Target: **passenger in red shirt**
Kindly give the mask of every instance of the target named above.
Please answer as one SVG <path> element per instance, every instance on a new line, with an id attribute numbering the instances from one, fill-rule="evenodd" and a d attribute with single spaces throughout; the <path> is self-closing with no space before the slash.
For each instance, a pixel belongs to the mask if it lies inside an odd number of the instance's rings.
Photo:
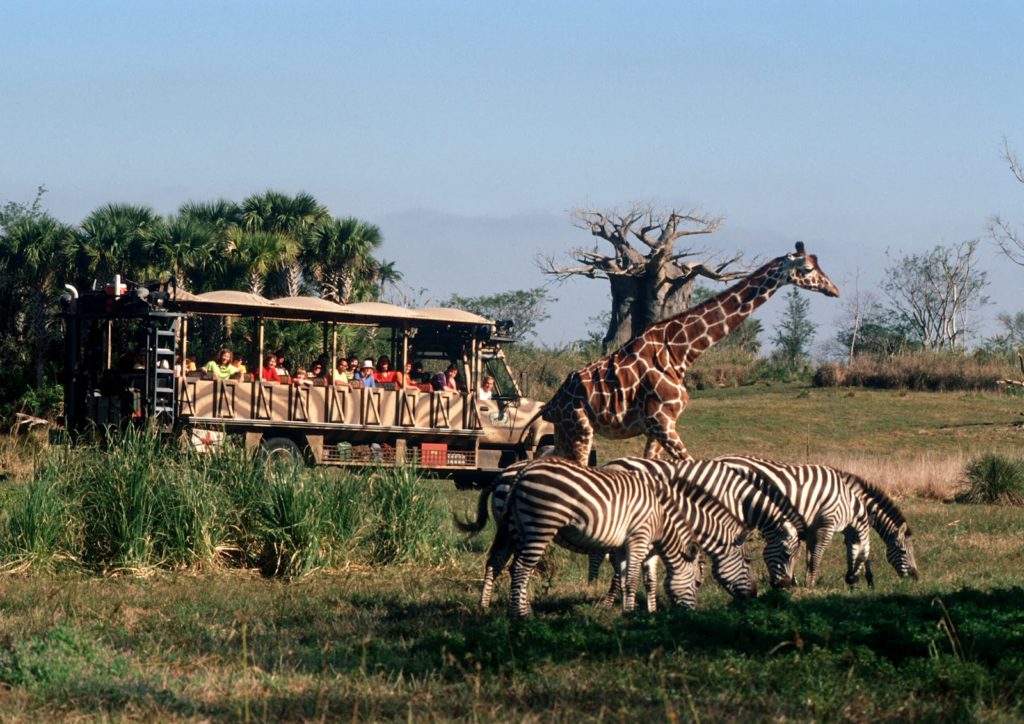
<path id="1" fill-rule="evenodd" d="M 394 384 L 396 381 L 396 371 L 392 369 L 390 359 L 386 356 L 381 356 L 378 360 L 376 369 L 374 373 L 374 379 L 377 384 Z"/>
<path id="2" fill-rule="evenodd" d="M 274 354 L 270 354 L 265 357 L 263 368 L 261 370 L 261 378 L 263 381 L 281 383 L 282 381 L 277 370 L 277 359 Z"/>

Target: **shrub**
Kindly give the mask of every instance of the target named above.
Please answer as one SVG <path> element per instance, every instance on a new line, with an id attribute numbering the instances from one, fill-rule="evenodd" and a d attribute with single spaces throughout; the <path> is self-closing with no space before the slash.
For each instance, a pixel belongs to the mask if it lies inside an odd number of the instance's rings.
<path id="1" fill-rule="evenodd" d="M 1024 506 L 1024 459 L 1011 459 L 997 454 L 987 454 L 969 462 L 966 468 L 962 491 L 956 497 L 957 502 Z"/>

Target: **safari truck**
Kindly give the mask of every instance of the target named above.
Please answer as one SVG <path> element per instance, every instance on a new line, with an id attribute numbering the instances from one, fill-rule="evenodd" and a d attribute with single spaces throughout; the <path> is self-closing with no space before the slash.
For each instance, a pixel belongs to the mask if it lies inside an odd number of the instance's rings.
<path id="1" fill-rule="evenodd" d="M 187 438 L 197 449 L 206 450 L 233 438 L 267 457 L 296 457 L 313 464 L 338 466 L 411 464 L 452 477 L 459 484 L 481 484 L 513 461 L 531 458 L 554 443 L 551 425 L 535 417 L 541 403 L 524 397 L 502 351 L 510 325 L 453 308 L 410 309 L 374 301 L 341 305 L 317 297 L 265 298 L 238 291 L 215 291 L 195 295 L 165 287 L 126 284 L 118 278 L 104 288 L 81 292 L 68 284 L 60 312 L 65 324 L 65 427 L 73 437 L 107 426 L 149 423 Z M 314 324 L 323 340 L 320 358 L 334 370 L 339 356 L 339 337 L 347 339 L 359 328 L 380 349 L 388 350 L 397 371 L 413 360 L 438 373 L 453 364 L 457 366 L 459 390 L 433 389 L 426 379 L 371 387 L 328 379 L 263 381 L 259 372 L 266 354 L 266 324 Z M 244 351 L 250 370 L 224 379 L 201 370 L 189 371 L 190 343 L 200 328 L 220 330 L 240 319 L 247 320 L 251 348 Z M 479 400 L 477 391 L 485 374 L 495 378 L 492 398 Z"/>

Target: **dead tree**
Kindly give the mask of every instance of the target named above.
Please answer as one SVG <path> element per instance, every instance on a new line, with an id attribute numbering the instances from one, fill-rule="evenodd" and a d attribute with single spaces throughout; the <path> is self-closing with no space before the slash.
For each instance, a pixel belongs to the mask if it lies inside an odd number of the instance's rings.
<path id="1" fill-rule="evenodd" d="M 610 285 L 611 311 L 608 329 L 603 339 L 604 350 L 619 347 L 655 322 L 674 315 L 690 307 L 694 282 L 701 277 L 723 282 L 745 276 L 746 270 L 725 271 L 727 267 L 739 261 L 740 255 L 718 263 L 695 261 L 694 257 L 706 255 L 706 250 L 693 248 L 677 249 L 676 245 L 680 238 L 713 233 L 720 228 L 721 218 L 677 211 L 659 212 L 650 207 L 634 206 L 624 213 L 579 209 L 573 212 L 574 225 L 611 244 L 612 254 L 602 253 L 596 245 L 593 249 L 575 248 L 569 254 L 580 266 L 562 267 L 551 257 L 538 257 L 538 264 L 543 272 L 563 281 L 573 276 L 607 279 Z"/>

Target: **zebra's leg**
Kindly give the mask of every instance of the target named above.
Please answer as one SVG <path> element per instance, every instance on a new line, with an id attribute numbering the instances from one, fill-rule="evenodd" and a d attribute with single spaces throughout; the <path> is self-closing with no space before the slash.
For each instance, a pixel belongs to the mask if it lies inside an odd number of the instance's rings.
<path id="1" fill-rule="evenodd" d="M 657 606 L 657 562 L 658 558 L 656 554 L 652 551 L 643 566 L 644 582 L 646 597 L 647 610 L 651 613 L 656 612 Z"/>
<path id="2" fill-rule="evenodd" d="M 527 597 L 527 586 L 529 577 L 533 570 L 534 566 L 524 560 L 517 554 L 513 561 L 511 569 L 511 585 L 508 604 L 508 616 L 512 619 L 520 618 L 530 615 L 531 611 Z"/>
<path id="3" fill-rule="evenodd" d="M 632 612 L 635 607 L 635 601 L 637 580 L 635 558 L 628 544 L 617 552 L 618 566 L 618 576 L 622 586 L 622 610 L 624 614 Z"/>
<path id="4" fill-rule="evenodd" d="M 873 587 L 873 576 L 869 576 L 869 564 L 868 566 L 870 539 L 866 524 L 862 525 L 850 526 L 844 530 L 844 539 L 846 544 L 848 568 L 845 581 L 851 586 L 856 583 L 858 574 L 861 567 L 865 567 L 865 577 L 868 582 L 869 587 Z"/>
<path id="5" fill-rule="evenodd" d="M 508 605 L 508 616 L 513 619 L 529 616 L 532 612 L 528 596 L 528 581 L 530 576 L 543 555 L 554 536 L 552 531 L 550 535 L 532 539 L 527 542 L 517 541 L 515 555 L 511 569 L 511 584 Z"/>
<path id="6" fill-rule="evenodd" d="M 770 576 L 770 580 L 772 588 L 789 588 L 793 586 L 792 570 L 793 550 L 792 539 L 782 535 L 780 531 L 774 531 L 768 538 L 763 553 L 763 557 Z"/>
<path id="7" fill-rule="evenodd" d="M 813 547 L 810 538 L 808 540 L 808 562 L 807 585 L 809 588 L 814 586 L 817 572 L 826 550 L 834 534 L 834 529 L 830 524 L 818 529 L 816 534 Z"/>
<path id="8" fill-rule="evenodd" d="M 651 547 L 651 534 L 649 529 L 643 528 L 626 538 L 625 549 L 628 556 L 628 577 L 626 581 L 626 595 L 623 603 L 625 611 L 632 611 L 635 607 L 636 594 L 642 568 L 646 580 L 648 576 L 647 562 L 652 554 Z M 648 606 L 650 611 L 651 599 L 656 599 L 656 588 L 649 586 Z M 652 577 L 656 580 L 656 569 Z"/>
<path id="9" fill-rule="evenodd" d="M 612 564 L 613 574 L 608 590 L 601 600 L 599 605 L 604 606 L 612 606 L 618 599 L 622 592 L 622 578 L 620 574 L 620 557 L 617 551 L 609 551 L 609 556 Z"/>
<path id="10" fill-rule="evenodd" d="M 590 553 L 588 556 L 588 583 L 592 584 L 599 578 L 601 566 L 608 555 L 602 552 L 600 553 Z"/>
<path id="11" fill-rule="evenodd" d="M 481 595 L 481 607 L 487 610 L 491 601 L 495 577 L 501 573 L 514 549 L 514 542 L 506 520 L 502 519 L 499 523 L 495 538 L 489 550 L 484 573 L 483 587 Z"/>

